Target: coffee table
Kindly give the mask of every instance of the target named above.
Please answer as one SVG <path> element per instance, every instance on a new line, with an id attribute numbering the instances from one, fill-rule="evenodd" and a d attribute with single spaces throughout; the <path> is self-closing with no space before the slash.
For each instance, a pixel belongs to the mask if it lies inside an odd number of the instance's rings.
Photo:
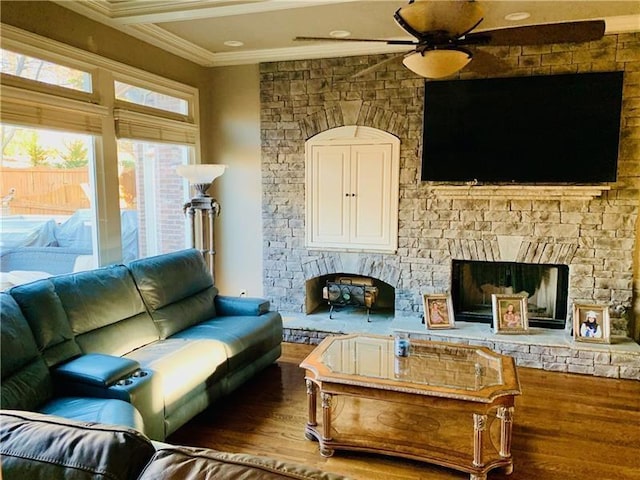
<path id="1" fill-rule="evenodd" d="M 352 450 L 378 453 L 429 462 L 469 473 L 471 480 L 484 480 L 490 470 L 501 467 L 508 473 L 512 473 L 511 438 L 515 396 L 521 393 L 517 372 L 513 358 L 495 353 L 488 348 L 439 342 L 412 340 L 409 357 L 394 356 L 394 340 L 390 337 L 367 335 L 328 336 L 300 365 L 305 371 L 308 405 L 308 420 L 305 430 L 305 437 L 319 442 L 321 456 L 332 456 L 335 450 Z"/>

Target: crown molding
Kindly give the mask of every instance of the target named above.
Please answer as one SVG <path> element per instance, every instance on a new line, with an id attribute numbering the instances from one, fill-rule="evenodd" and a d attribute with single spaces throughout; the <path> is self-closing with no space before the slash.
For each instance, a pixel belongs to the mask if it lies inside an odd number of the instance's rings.
<path id="1" fill-rule="evenodd" d="M 111 10 L 110 17 L 122 24 L 153 23 L 172 22 L 199 19 L 244 15 L 274 11 L 313 7 L 329 4 L 346 3 L 364 0 L 307 0 L 303 1 L 297 0 L 264 0 L 259 2 L 238 0 L 221 5 L 220 0 L 194 0 L 188 1 L 182 0 L 178 2 L 169 0 L 150 2 L 141 2 L 137 0 L 129 0 L 110 4 Z"/>
<path id="2" fill-rule="evenodd" d="M 147 0 L 142 2 L 138 0 L 122 0 L 118 2 L 112 2 L 105 0 L 85 0 L 81 2 L 65 0 L 52 0 L 53 2 L 83 15 L 103 22 L 109 20 L 116 24 L 124 25 L 129 24 L 170 22 L 251 14 L 274 11 L 313 7 L 329 4 L 350 3 L 364 0 L 264 0 L 258 2 L 246 0 L 236 0 L 232 2 L 221 2 L 221 0 L 181 0 L 177 2 L 173 0 Z"/>
<path id="3" fill-rule="evenodd" d="M 220 53 L 213 55 L 212 62 L 206 66 L 212 67 L 262 63 L 267 62 L 314 59 L 350 56 L 359 56 L 392 53 L 404 53 L 410 51 L 410 47 L 399 45 L 387 45 L 383 43 L 377 46 L 370 43 L 360 44 L 353 42 L 348 44 L 339 44 L 333 43 L 329 45 L 325 44 L 302 47 L 296 47 Z"/>
<path id="4" fill-rule="evenodd" d="M 640 15 L 627 15 L 623 16 L 605 17 L 605 30 L 607 34 L 636 32 L 640 31 Z"/>

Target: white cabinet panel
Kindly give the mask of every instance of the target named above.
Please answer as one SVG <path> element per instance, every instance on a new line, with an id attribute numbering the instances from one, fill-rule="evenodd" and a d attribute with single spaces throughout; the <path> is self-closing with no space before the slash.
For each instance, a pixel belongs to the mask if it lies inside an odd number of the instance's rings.
<path id="1" fill-rule="evenodd" d="M 314 234 L 314 241 L 329 244 L 341 244 L 349 241 L 349 218 L 350 214 L 349 205 L 345 200 L 350 188 L 349 181 L 349 158 L 350 154 L 349 147 L 339 146 L 313 146 L 311 167 L 312 171 L 312 182 L 310 192 L 313 198 L 312 205 L 312 227 Z"/>
<path id="2" fill-rule="evenodd" d="M 391 145 L 362 145 L 352 147 L 351 164 L 351 179 L 352 187 L 355 197 L 351 197 L 351 243 L 366 246 L 378 246 L 388 244 L 390 232 L 389 225 L 392 199 L 391 184 Z"/>
<path id="3" fill-rule="evenodd" d="M 347 250 L 359 250 L 389 252 L 397 249 L 398 194 L 399 188 L 399 140 L 389 134 L 364 127 L 342 127 L 336 130 L 351 132 L 356 128 L 371 136 L 348 138 L 322 138 L 306 142 L 306 162 L 307 246 L 311 248 L 323 248 Z"/>

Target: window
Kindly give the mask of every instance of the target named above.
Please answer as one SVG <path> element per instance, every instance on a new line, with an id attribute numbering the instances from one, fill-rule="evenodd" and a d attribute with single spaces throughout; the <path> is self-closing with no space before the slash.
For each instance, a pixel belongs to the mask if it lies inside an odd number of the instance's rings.
<path id="1" fill-rule="evenodd" d="M 0 289 L 44 276 L 117 263 L 185 248 L 189 234 L 182 209 L 188 194 L 188 184 L 174 171 L 177 165 L 197 161 L 199 156 L 198 92 L 195 88 L 2 24 L 1 74 L 2 86 L 1 116 L 2 152 L 0 159 L 2 210 L 0 221 Z"/>
<path id="2" fill-rule="evenodd" d="M 140 105 L 154 108 L 184 115 L 188 115 L 188 102 L 177 97 L 150 90 L 142 87 L 132 85 L 119 81 L 115 81 L 115 93 L 116 99 L 121 100 Z"/>
<path id="3" fill-rule="evenodd" d="M 30 128 L 1 124 L 2 146 L 0 161 L 2 208 L 0 215 L 0 247 L 2 251 L 2 271 L 7 273 L 10 283 L 17 284 L 56 274 L 65 273 L 91 268 L 97 265 L 97 258 L 95 254 L 95 217 L 92 175 L 94 160 L 94 140 L 92 136 L 67 132 Z"/>
<path id="4" fill-rule="evenodd" d="M 31 80 L 89 93 L 92 93 L 92 78 L 89 73 L 62 65 L 26 55 L 21 54 L 4 49 L 0 49 L 1 61 L 1 73 L 12 75 Z"/>
<path id="5" fill-rule="evenodd" d="M 137 258 L 160 254 L 185 248 L 187 241 L 184 216 L 181 207 L 187 200 L 188 189 L 183 179 L 175 173 L 176 166 L 189 163 L 190 148 L 184 145 L 153 143 L 131 140 L 118 140 L 120 206 L 122 215 L 123 258 L 127 261 Z"/>

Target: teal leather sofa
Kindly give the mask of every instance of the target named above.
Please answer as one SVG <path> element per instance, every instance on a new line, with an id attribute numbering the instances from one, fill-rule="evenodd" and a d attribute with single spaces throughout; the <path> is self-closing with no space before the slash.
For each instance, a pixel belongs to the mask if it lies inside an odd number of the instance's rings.
<path id="1" fill-rule="evenodd" d="M 0 415 L 0 461 L 3 480 L 212 480 L 216 479 L 261 480 L 348 480 L 344 477 L 325 472 L 312 467 L 285 462 L 262 456 L 215 451 L 210 449 L 184 447 L 149 441 L 147 437 L 133 429 L 99 424 L 89 424 L 54 416 L 21 411 L 1 410 Z"/>
<path id="2" fill-rule="evenodd" d="M 138 429 L 154 440 L 162 440 L 222 396 L 229 393 L 277 359 L 281 354 L 282 318 L 278 312 L 270 311 L 269 301 L 261 299 L 220 296 L 201 253 L 195 249 L 181 251 L 133 261 L 128 264 L 57 276 L 18 286 L 0 294 L 1 365 L 0 408 L 41 412 L 79 420 L 122 425 Z"/>

